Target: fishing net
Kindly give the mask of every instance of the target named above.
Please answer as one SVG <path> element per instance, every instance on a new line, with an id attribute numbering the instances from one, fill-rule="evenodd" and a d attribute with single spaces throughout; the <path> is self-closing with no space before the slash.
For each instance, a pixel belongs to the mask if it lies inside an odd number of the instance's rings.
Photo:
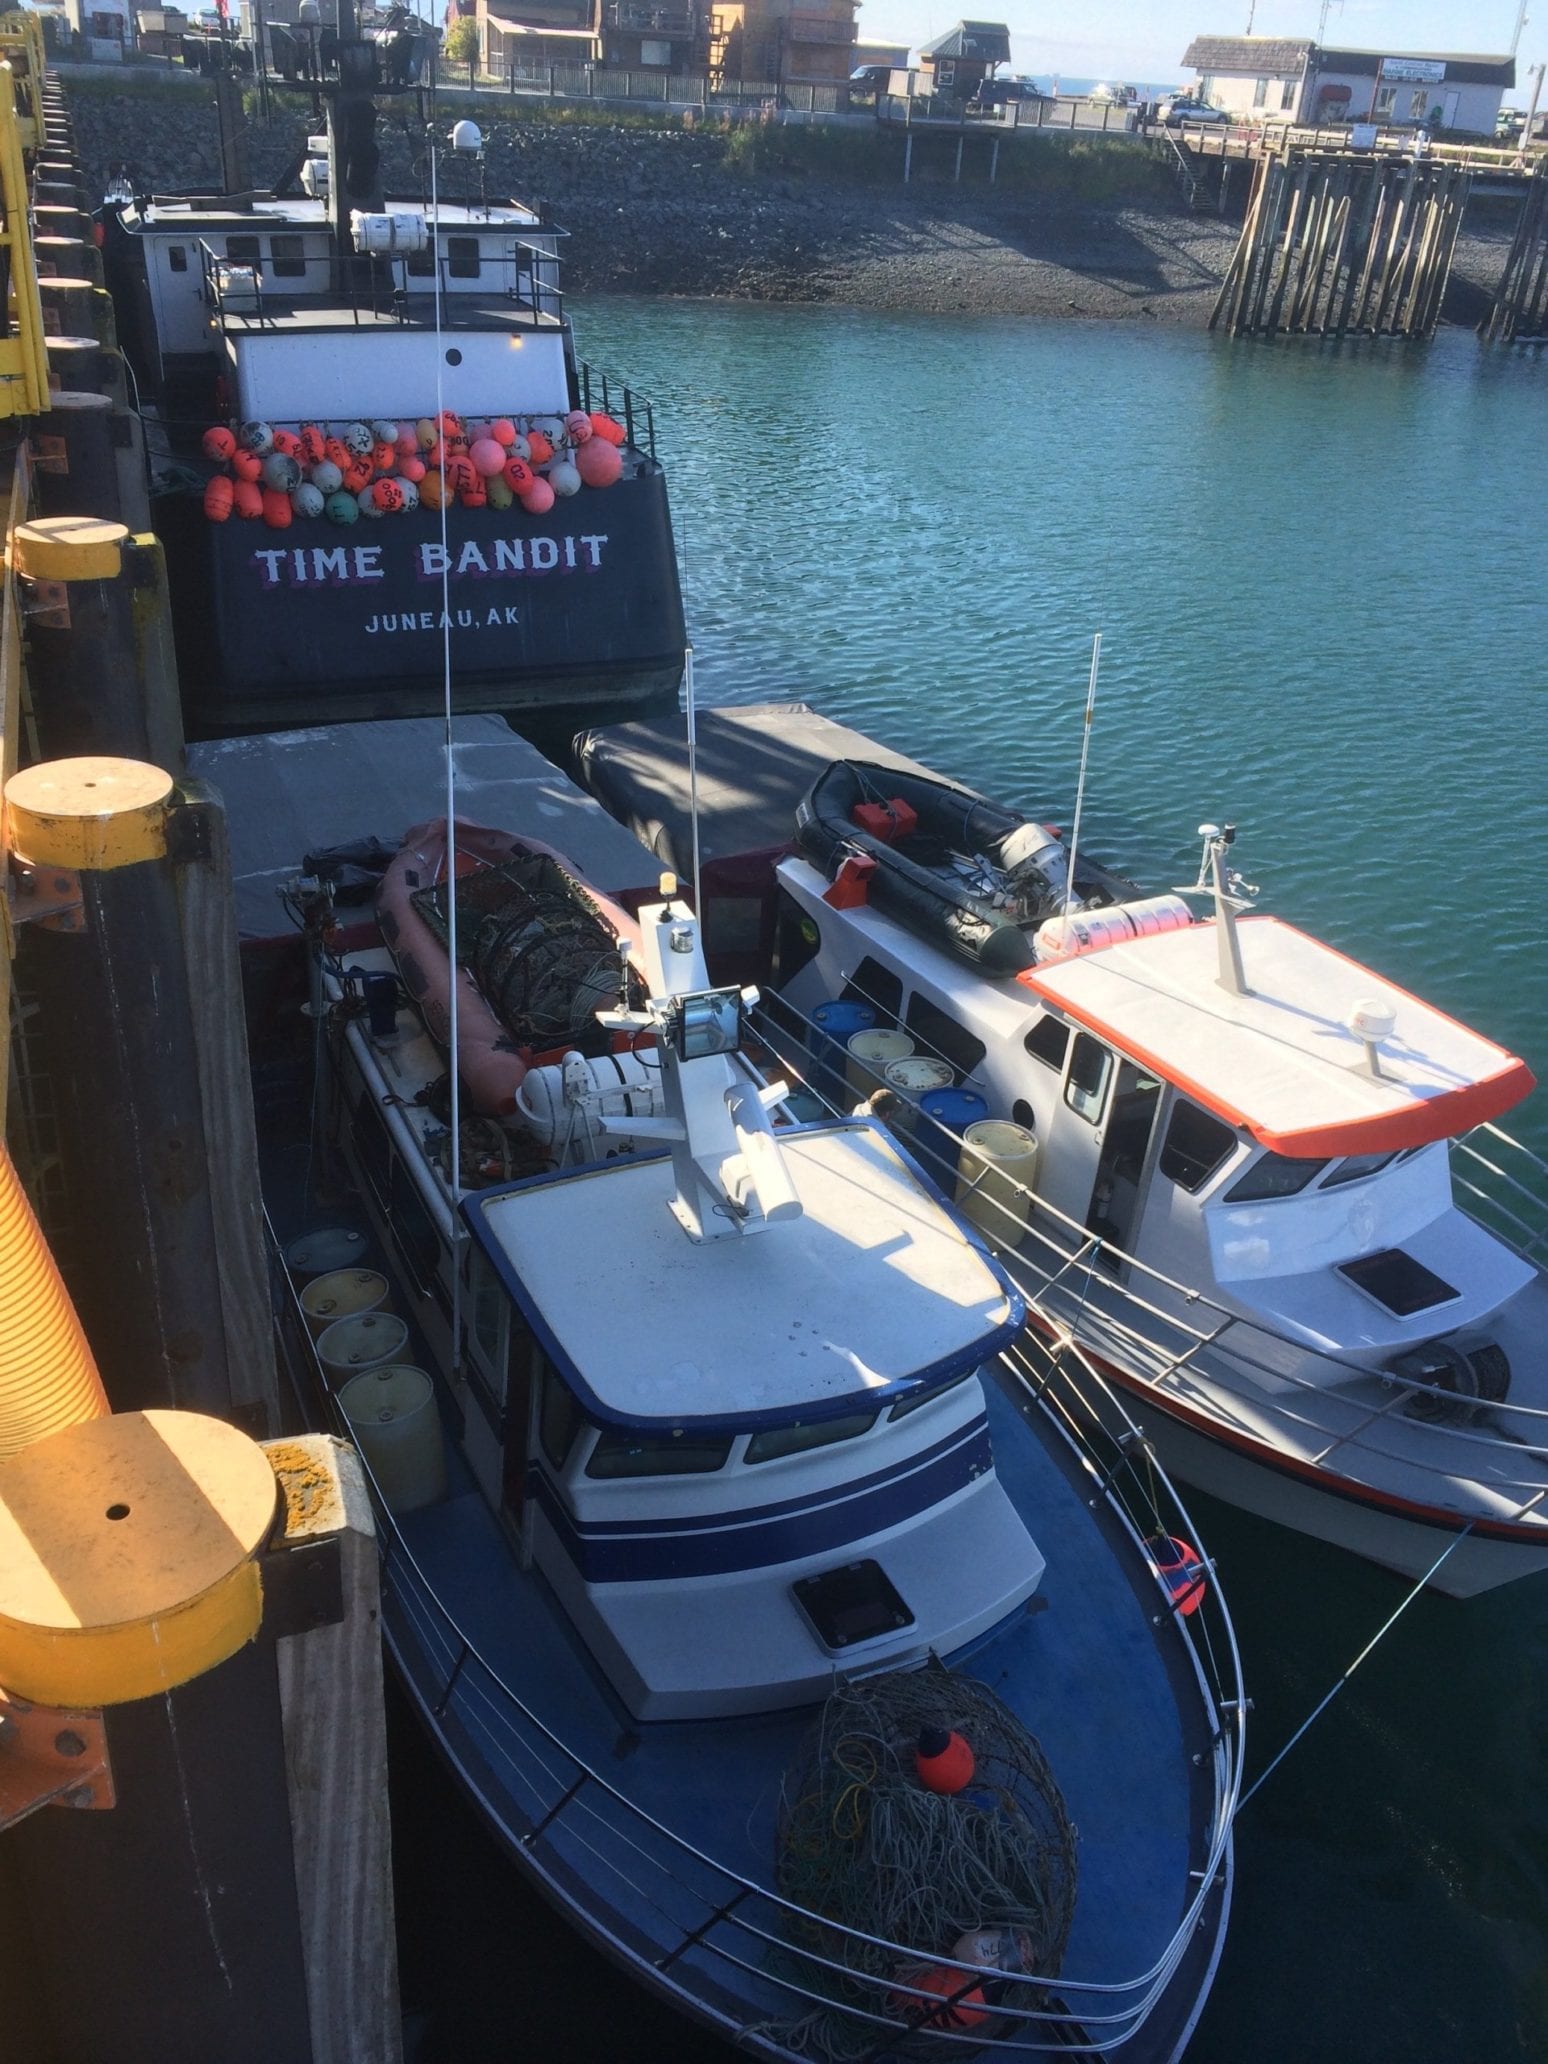
<path id="1" fill-rule="evenodd" d="M 587 1053 L 604 1051 L 609 1041 L 596 1022 L 596 1012 L 617 1002 L 619 990 L 618 942 L 614 930 L 585 891 L 548 855 L 523 853 L 500 865 L 475 869 L 456 879 L 458 957 L 516 1044 L 540 1050 L 566 1045 Z M 444 882 L 413 892 L 412 903 L 444 946 L 448 942 L 447 887 Z"/>
<path id="2" fill-rule="evenodd" d="M 890 2039 L 877 2022 L 847 2015 L 846 2007 L 917 2022 L 924 2011 L 891 1989 L 900 1981 L 916 1985 L 932 1958 L 998 1962 L 1006 1970 L 1053 1978 L 1061 1966 L 1073 1914 L 1076 1884 L 1075 1833 L 1057 1784 L 1038 1742 L 991 1691 L 933 1661 L 925 1669 L 890 1673 L 842 1686 L 827 1700 L 782 1788 L 777 1830 L 776 1888 L 805 1912 L 786 1917 L 787 1942 L 846 1968 L 843 1974 L 782 1951 L 783 1975 L 834 2001 L 778 2032 L 787 2047 L 834 2064 L 879 2055 L 941 2055 L 943 2046 L 927 2025 Z M 971 1783 L 955 1796 L 933 1793 L 920 1782 L 914 1751 L 922 1729 L 956 1731 L 971 1745 L 975 1767 Z M 1043 1988 L 1008 1978 L 990 1982 L 994 2005 L 1023 2010 L 1053 2006 Z M 994 2014 L 954 2015 L 949 2005 L 936 2022 L 994 2037 Z M 915 1961 L 822 1924 L 825 1920 L 917 1951 Z M 965 1936 L 996 1937 L 1009 1953 L 993 1956 L 957 1948 Z M 947 1993 L 973 1985 L 969 1974 L 938 1974 Z"/>

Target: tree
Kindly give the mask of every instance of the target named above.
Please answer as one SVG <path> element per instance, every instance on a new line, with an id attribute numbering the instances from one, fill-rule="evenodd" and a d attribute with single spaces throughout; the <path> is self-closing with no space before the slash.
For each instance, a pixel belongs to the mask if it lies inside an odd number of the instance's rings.
<path id="1" fill-rule="evenodd" d="M 479 56 L 478 26 L 475 19 L 464 15 L 457 18 L 446 32 L 442 48 L 443 59 L 450 63 L 473 63 Z"/>

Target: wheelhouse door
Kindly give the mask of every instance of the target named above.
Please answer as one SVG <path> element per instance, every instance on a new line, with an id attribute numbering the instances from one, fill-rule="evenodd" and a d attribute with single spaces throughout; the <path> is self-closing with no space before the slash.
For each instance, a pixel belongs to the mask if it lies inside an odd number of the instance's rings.
<path id="1" fill-rule="evenodd" d="M 1047 1136 L 1040 1141 L 1034 1186 L 1039 1196 L 1078 1227 L 1085 1227 L 1091 1213 L 1119 1059 L 1111 1048 L 1085 1031 L 1076 1030 L 1070 1044 L 1059 1098 Z M 1067 1236 L 1073 1245 L 1077 1236 L 1072 1230 Z"/>

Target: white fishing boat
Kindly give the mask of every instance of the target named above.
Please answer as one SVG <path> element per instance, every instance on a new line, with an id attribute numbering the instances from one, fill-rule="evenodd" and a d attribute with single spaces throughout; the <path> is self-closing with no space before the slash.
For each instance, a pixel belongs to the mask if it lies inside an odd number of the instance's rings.
<path id="1" fill-rule="evenodd" d="M 784 1004 L 819 1023 L 834 1002 L 858 1007 L 933 1063 L 964 1109 L 995 1125 L 1015 1168 L 997 1171 L 923 1111 L 905 1114 L 920 1150 L 993 1191 L 982 1212 L 1054 1353 L 1080 1352 L 1122 1389 L 1170 1469 L 1226 1499 L 1464 1597 L 1548 1567 L 1548 1168 L 1497 1124 L 1534 1086 L 1525 1062 L 1280 919 L 1255 913 L 1228 863 L 1233 830 L 1204 826 L 1204 865 L 1188 891 L 1088 908 L 1065 894 L 1069 853 L 1038 874 L 1007 868 L 999 845 L 951 857 L 1024 944 L 1028 966 L 997 979 L 854 878 L 856 853 L 886 873 L 868 840 L 847 844 L 830 822 L 778 867 Z M 887 768 L 861 769 L 875 800 L 896 785 Z"/>
<path id="2" fill-rule="evenodd" d="M 375 809 L 397 808 L 385 747 L 403 726 L 355 727 L 201 747 L 198 770 L 226 787 L 254 1000 L 284 995 L 283 953 L 261 908 L 278 884 L 306 921 L 319 1075 L 314 1100 L 293 1068 L 310 1041 L 259 1050 L 269 1198 L 293 1272 L 278 1292 L 288 1359 L 310 1417 L 354 1432 L 379 1492 L 387 1644 L 423 1720 L 518 1866 L 635 1976 L 759 2056 L 886 2059 L 968 2048 L 1160 2061 L 1181 2056 L 1213 1976 L 1225 1928 L 1244 1713 L 1229 1622 L 1187 1519 L 1113 1426 L 1113 1402 L 1078 1371 L 1052 1381 L 1024 1355 L 1022 1297 L 883 1126 L 847 1117 L 800 1124 L 752 1029 L 753 995 L 709 979 L 695 919 L 670 883 L 641 899 L 638 848 L 521 742 L 476 719 L 480 792 L 565 846 L 560 955 L 524 850 L 422 826 L 399 855 L 377 911 L 347 905 L 350 859 L 315 855 L 301 879 L 278 864 L 285 840 L 358 836 L 369 793 L 334 770 L 370 765 Z M 512 1080 L 454 1105 L 443 1045 L 455 967 L 506 1015 Z M 322 1333 L 304 1274 L 324 1257 L 308 1180 L 332 1174 L 326 1227 L 391 1284 L 391 1303 Z M 379 1373 L 361 1336 L 374 1322 L 394 1359 Z"/>

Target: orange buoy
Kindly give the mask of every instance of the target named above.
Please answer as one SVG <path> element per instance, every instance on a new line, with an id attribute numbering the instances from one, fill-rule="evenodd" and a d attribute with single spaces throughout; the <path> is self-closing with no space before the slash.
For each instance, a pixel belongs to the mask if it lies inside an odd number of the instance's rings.
<path id="1" fill-rule="evenodd" d="M 605 413 L 593 412 L 589 419 L 595 436 L 614 446 L 622 446 L 627 440 L 627 433 L 622 425 Z"/>
<path id="2" fill-rule="evenodd" d="M 243 450 L 235 450 L 231 456 L 230 461 L 232 472 L 238 481 L 247 482 L 255 482 L 261 477 L 263 461 L 257 454 Z"/>
<path id="3" fill-rule="evenodd" d="M 263 516 L 263 492 L 254 480 L 244 478 L 235 482 L 233 490 L 233 504 L 236 515 L 244 520 L 253 520 Z"/>
<path id="4" fill-rule="evenodd" d="M 517 434 L 514 423 L 509 419 L 501 418 L 496 420 L 489 426 L 489 436 L 503 447 L 509 447 L 514 444 Z"/>
<path id="5" fill-rule="evenodd" d="M 969 1974 L 942 1967 L 924 1967 L 901 1974 L 902 1982 L 915 1991 L 894 1993 L 888 2003 L 896 2015 L 916 2027 L 963 2029 L 977 2026 L 990 2017 L 982 1987 L 969 1983 Z M 934 1995 L 934 2000 L 914 1996 L 916 1992 Z"/>
<path id="6" fill-rule="evenodd" d="M 211 427 L 204 432 L 201 442 L 203 452 L 209 458 L 218 462 L 230 461 L 237 445 L 234 435 L 229 428 L 217 425 Z"/>
<path id="7" fill-rule="evenodd" d="M 234 482 L 226 475 L 216 475 L 207 482 L 203 499 L 203 509 L 206 517 L 213 521 L 223 522 L 229 519 L 233 508 Z"/>
<path id="8" fill-rule="evenodd" d="M 553 457 L 554 447 L 550 439 L 541 432 L 535 429 L 527 433 L 530 461 L 535 466 L 543 465 Z"/>
<path id="9" fill-rule="evenodd" d="M 1186 1617 L 1195 1613 L 1203 1602 L 1207 1590 L 1206 1565 L 1198 1550 L 1184 1540 L 1166 1534 L 1147 1539 L 1145 1546 L 1153 1559 L 1161 1582 L 1169 1594 L 1174 1609 Z"/>
<path id="10" fill-rule="evenodd" d="M 263 521 L 271 528 L 290 528 L 294 513 L 288 492 L 266 488 L 261 491 L 261 513 Z"/>
<path id="11" fill-rule="evenodd" d="M 517 496 L 525 495 L 531 487 L 536 477 L 531 466 L 524 460 L 513 456 L 504 463 L 502 470 L 504 480 Z"/>
<path id="12" fill-rule="evenodd" d="M 915 1752 L 916 1769 L 921 1782 L 928 1790 L 943 1795 L 959 1794 L 971 1781 L 976 1767 L 971 1747 L 961 1734 L 934 1726 L 927 1726 L 920 1729 Z"/>

